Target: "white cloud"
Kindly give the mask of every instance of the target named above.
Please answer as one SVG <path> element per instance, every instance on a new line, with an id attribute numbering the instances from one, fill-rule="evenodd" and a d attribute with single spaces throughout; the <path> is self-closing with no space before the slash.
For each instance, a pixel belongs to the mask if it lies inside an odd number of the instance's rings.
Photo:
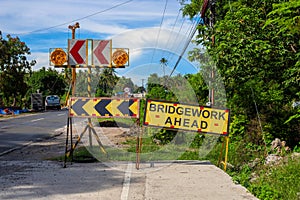
<path id="1" fill-rule="evenodd" d="M 110 10 L 106 10 L 126 1 L 97 1 L 91 0 L 87 1 L 79 0 L 75 1 L 67 0 L 53 0 L 49 1 L 31 0 L 30 1 L 18 0 L 8 1 L 1 2 L 0 11 L 0 24 L 3 24 L 0 28 L 7 33 L 17 33 L 17 34 L 30 32 L 35 30 L 44 29 L 54 26 L 66 23 L 70 23 L 75 20 L 81 19 L 79 23 L 86 24 L 87 30 L 91 30 L 89 25 L 94 23 L 103 24 L 106 26 L 120 26 L 121 28 L 135 26 L 147 26 L 149 27 L 154 25 L 158 26 L 162 17 L 162 13 L 164 5 L 164 1 L 157 1 L 153 0 L 145 1 L 136 0 Z M 169 1 L 169 5 L 165 15 L 168 17 L 175 18 L 180 7 L 179 3 L 176 1 Z M 61 26 L 54 29 L 58 30 L 65 30 L 65 26 Z M 106 33 L 107 29 L 96 30 L 96 32 L 101 31 Z M 116 32 L 108 31 L 108 33 L 117 33 L 118 29 L 115 28 Z M 85 26 L 81 28 L 85 31 Z"/>
<path id="2" fill-rule="evenodd" d="M 42 68 L 43 67 L 49 67 L 49 53 L 33 53 L 26 58 L 29 60 L 36 60 L 37 64 L 33 67 L 33 70 L 38 70 Z"/>
<path id="3" fill-rule="evenodd" d="M 172 32 L 167 29 L 151 28 L 143 28 L 139 29 L 131 30 L 127 32 L 113 36 L 112 38 L 113 42 L 113 46 L 127 47 L 131 49 L 152 48 L 165 49 L 175 53 L 179 55 L 189 38 L 185 35 L 176 32 Z"/>
<path id="4" fill-rule="evenodd" d="M 42 67 L 49 67 L 49 49 L 57 47 L 67 48 L 67 41 L 71 36 L 71 32 L 68 28 L 69 24 L 74 24 L 75 20 L 79 19 L 80 29 L 76 31 L 76 38 L 85 39 L 113 39 L 113 47 L 122 47 L 130 49 L 130 64 L 142 65 L 143 61 L 154 65 L 162 54 L 175 55 L 174 59 L 180 55 L 185 44 L 188 38 L 188 34 L 192 26 L 191 22 L 187 20 L 183 20 L 179 12 L 180 6 L 177 0 L 169 0 L 165 13 L 162 27 L 160 28 L 165 1 L 151 0 L 135 0 L 110 10 L 105 10 L 122 3 L 126 2 L 126 0 L 101 1 L 97 0 L 54 0 L 48 1 L 32 0 L 28 1 L 20 0 L 2 0 L 0 4 L 0 28 L 4 35 L 10 33 L 16 33 L 30 47 L 32 54 L 28 59 L 36 59 L 37 63 L 34 69 L 39 69 Z M 176 21 L 177 15 L 179 19 Z"/>

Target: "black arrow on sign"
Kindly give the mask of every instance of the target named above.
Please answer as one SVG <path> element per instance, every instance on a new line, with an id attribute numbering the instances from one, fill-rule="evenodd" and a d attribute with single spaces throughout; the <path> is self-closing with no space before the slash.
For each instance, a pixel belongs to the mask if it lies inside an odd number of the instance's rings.
<path id="1" fill-rule="evenodd" d="M 101 101 L 97 104 L 95 106 L 95 110 L 102 116 L 112 116 L 112 115 L 106 108 L 106 107 L 110 102 L 111 104 L 111 99 L 101 99 Z"/>
<path id="2" fill-rule="evenodd" d="M 129 110 L 129 102 L 128 101 L 124 101 L 117 107 L 120 112 L 125 116 L 126 115 L 130 115 Z"/>
<path id="3" fill-rule="evenodd" d="M 129 102 L 128 108 L 137 101 L 134 99 L 130 99 Z M 129 115 L 132 116 L 136 115 L 138 113 L 133 113 L 129 108 Z"/>
<path id="4" fill-rule="evenodd" d="M 84 102 L 82 99 L 78 99 L 72 106 L 73 111 L 78 115 L 88 115 L 88 114 L 83 108 L 83 107 L 86 103 L 87 101 L 84 100 Z"/>

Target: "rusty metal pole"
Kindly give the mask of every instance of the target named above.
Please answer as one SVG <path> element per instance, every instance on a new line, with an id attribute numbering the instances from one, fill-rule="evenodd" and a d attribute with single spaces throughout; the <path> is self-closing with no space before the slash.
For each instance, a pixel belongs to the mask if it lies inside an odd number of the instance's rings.
<path id="1" fill-rule="evenodd" d="M 215 93 L 214 88 L 215 84 L 214 86 L 215 80 L 214 82 L 215 76 L 215 69 L 213 65 L 211 72 L 211 81 L 213 81 L 212 85 L 211 86 L 211 106 L 213 107 L 215 103 Z M 213 30 L 215 22 L 215 17 L 216 13 L 215 10 L 216 0 L 211 0 L 210 3 L 210 9 L 211 15 L 210 26 Z M 212 41 L 212 46 L 216 45 L 215 44 L 215 35 L 212 35 L 211 39 Z"/>
<path id="2" fill-rule="evenodd" d="M 72 69 L 72 79 L 71 83 L 72 91 L 72 96 L 75 96 L 76 86 L 76 67 L 75 67 L 73 68 Z M 72 124 L 72 120 L 70 117 L 70 135 L 71 151 L 70 149 L 71 153 L 71 159 L 73 162 L 73 137 Z M 76 28 L 80 28 L 79 23 L 77 22 L 73 25 L 69 25 L 69 27 L 68 28 L 72 30 L 72 39 L 75 39 L 75 32 Z M 67 100 L 68 102 L 68 99 Z"/>
<path id="3" fill-rule="evenodd" d="M 76 68 L 74 68 L 76 67 L 72 68 L 72 96 L 75 96 L 76 88 Z M 73 25 L 69 25 L 69 27 L 68 28 L 72 30 L 72 39 L 75 39 L 75 30 L 78 28 L 80 28 L 80 26 L 78 22 L 77 22 Z"/>

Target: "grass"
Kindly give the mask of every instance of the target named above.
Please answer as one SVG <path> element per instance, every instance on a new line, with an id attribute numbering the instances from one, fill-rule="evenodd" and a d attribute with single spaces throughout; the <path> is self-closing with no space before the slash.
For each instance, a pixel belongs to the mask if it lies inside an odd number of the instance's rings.
<path id="1" fill-rule="evenodd" d="M 258 179 L 249 186 L 249 190 L 260 199 L 270 200 L 274 199 L 278 200 L 282 199 L 283 200 L 287 199 L 292 200 L 296 200 L 300 199 L 300 158 L 294 158 L 288 157 L 286 162 L 281 163 L 277 166 L 269 167 L 265 167 L 257 171 Z"/>
<path id="2" fill-rule="evenodd" d="M 102 162 L 117 161 L 136 161 L 136 138 L 132 137 L 123 144 L 126 147 L 122 148 L 117 148 L 109 146 L 105 147 L 106 154 L 102 152 L 99 146 L 94 146 L 90 147 L 82 146 L 78 147 L 74 150 L 73 155 L 74 162 L 94 162 L 98 160 Z M 196 148 L 190 148 L 183 144 L 184 145 L 167 144 L 169 145 L 158 145 L 153 142 L 151 138 L 143 138 L 142 143 L 142 151 L 140 155 L 141 162 L 153 161 L 170 160 L 199 160 L 198 151 Z M 63 158 L 61 157 L 54 160 L 63 160 Z M 67 159 L 70 161 L 70 158 Z"/>
<path id="3" fill-rule="evenodd" d="M 123 127 L 128 127 L 132 126 L 135 122 L 135 120 L 130 118 L 99 118 L 98 121 L 100 125 L 100 126 L 109 127 L 113 126 L 114 128 L 114 126 Z"/>

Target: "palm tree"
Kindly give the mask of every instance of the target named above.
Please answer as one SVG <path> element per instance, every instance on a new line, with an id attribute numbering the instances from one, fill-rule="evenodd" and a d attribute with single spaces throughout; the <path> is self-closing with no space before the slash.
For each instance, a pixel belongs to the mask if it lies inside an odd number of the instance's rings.
<path id="1" fill-rule="evenodd" d="M 166 81 L 165 72 L 165 68 L 168 62 L 166 58 L 162 57 L 164 58 L 161 58 L 160 63 L 163 68 L 163 72 L 164 82 L 163 84 L 165 88 L 166 85 Z"/>
<path id="2" fill-rule="evenodd" d="M 113 89 L 118 80 L 118 78 L 115 73 L 115 70 L 112 68 L 106 68 L 100 73 L 99 82 L 99 86 L 107 96 L 111 92 L 112 92 Z"/>

